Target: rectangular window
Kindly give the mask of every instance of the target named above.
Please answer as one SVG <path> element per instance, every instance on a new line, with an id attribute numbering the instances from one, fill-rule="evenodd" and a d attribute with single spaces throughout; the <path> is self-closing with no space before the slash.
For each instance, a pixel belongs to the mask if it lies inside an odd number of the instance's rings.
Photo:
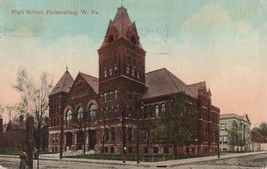
<path id="1" fill-rule="evenodd" d="M 145 105 L 144 110 L 144 118 L 148 118 L 148 109 Z"/>
<path id="2" fill-rule="evenodd" d="M 118 72 L 118 67 L 116 66 L 114 66 L 114 74 L 117 74 Z"/>
<path id="3" fill-rule="evenodd" d="M 134 153 L 132 151 L 132 147 L 129 147 L 128 149 L 128 153 L 130 154 Z"/>
<path id="4" fill-rule="evenodd" d="M 118 111 L 116 107 L 114 109 L 114 117 L 118 117 Z"/>
<path id="5" fill-rule="evenodd" d="M 159 105 L 156 105 L 155 108 L 155 114 L 156 118 L 159 117 Z"/>
<path id="6" fill-rule="evenodd" d="M 113 72 L 113 68 L 110 68 L 109 71 L 109 75 L 112 76 Z"/>
<path id="7" fill-rule="evenodd" d="M 130 92 L 128 92 L 128 99 L 131 100 L 132 100 L 132 93 Z"/>
<path id="8" fill-rule="evenodd" d="M 111 140 L 115 140 L 115 128 L 113 126 L 111 129 Z"/>
<path id="9" fill-rule="evenodd" d="M 132 73 L 131 71 L 133 77 L 134 75 L 135 77 L 135 70 L 136 69 L 132 68 Z"/>
<path id="10" fill-rule="evenodd" d="M 110 147 L 110 153 L 112 153 L 113 155 L 114 151 L 114 147 Z"/>
<path id="11" fill-rule="evenodd" d="M 104 77 L 107 77 L 107 70 L 104 70 Z"/>
<path id="12" fill-rule="evenodd" d="M 146 146 L 144 149 L 144 154 L 148 154 L 148 148 Z"/>
<path id="13" fill-rule="evenodd" d="M 128 132 L 127 130 L 128 136 L 128 140 L 132 140 L 132 128 L 128 128 Z"/>
<path id="14" fill-rule="evenodd" d="M 227 144 L 228 142 L 226 134 L 225 136 L 224 134 L 223 139 L 224 144 Z"/>
<path id="15" fill-rule="evenodd" d="M 127 66 L 126 69 L 126 73 L 129 74 L 130 74 L 130 67 Z"/>
<path id="16" fill-rule="evenodd" d="M 158 147 L 154 147 L 153 150 L 153 154 L 156 155 L 158 154 Z"/>
<path id="17" fill-rule="evenodd" d="M 223 140 L 221 139 L 223 139 L 221 135 L 220 138 L 220 144 L 222 144 Z"/>
<path id="18" fill-rule="evenodd" d="M 225 123 L 225 130 L 227 130 L 227 123 Z"/>
<path id="19" fill-rule="evenodd" d="M 140 79 L 140 73 L 141 72 L 137 71 L 137 78 Z"/>
<path id="20" fill-rule="evenodd" d="M 226 129 L 224 127 L 224 123 L 221 123 L 221 130 L 222 130 Z"/>
<path id="21" fill-rule="evenodd" d="M 108 153 L 108 147 L 104 147 L 104 152 L 107 153 Z"/>
<path id="22" fill-rule="evenodd" d="M 169 153 L 169 147 L 164 147 L 164 152 L 162 152 L 166 155 L 170 154 Z"/>
<path id="23" fill-rule="evenodd" d="M 108 128 L 105 128 L 104 130 L 105 140 L 109 140 L 109 132 Z"/>
<path id="24" fill-rule="evenodd" d="M 165 104 L 163 104 L 165 103 L 161 104 L 161 113 L 164 113 L 165 111 Z"/>

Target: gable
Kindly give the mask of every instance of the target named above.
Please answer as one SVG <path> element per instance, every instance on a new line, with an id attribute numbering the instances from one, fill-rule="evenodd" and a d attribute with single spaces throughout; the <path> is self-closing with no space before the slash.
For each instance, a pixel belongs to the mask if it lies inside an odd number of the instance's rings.
<path id="1" fill-rule="evenodd" d="M 75 80 L 74 81 L 69 93 L 69 96 L 72 97 L 82 97 L 91 93 L 95 94 L 96 96 L 98 93 L 98 79 L 88 75 L 87 76 L 84 74 L 79 72 Z"/>

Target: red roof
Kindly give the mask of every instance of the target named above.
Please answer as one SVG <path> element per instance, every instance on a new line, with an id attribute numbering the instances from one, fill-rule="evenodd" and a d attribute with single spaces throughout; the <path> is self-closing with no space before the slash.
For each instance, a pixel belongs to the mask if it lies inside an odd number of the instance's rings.
<path id="1" fill-rule="evenodd" d="M 193 84 L 188 85 L 188 87 L 192 92 L 194 97 L 197 98 L 198 96 L 198 90 L 201 89 L 205 89 L 206 87 L 206 85 L 204 81 L 202 82 L 201 82 Z"/>
<path id="2" fill-rule="evenodd" d="M 68 93 L 69 92 L 72 85 L 74 81 L 74 80 L 68 70 L 66 70 L 66 71 L 59 81 L 58 82 L 54 88 L 50 95 L 56 94 L 57 93 L 64 92 Z"/>
<path id="3" fill-rule="evenodd" d="M 132 24 L 132 23 L 130 19 L 128 14 L 127 9 L 122 6 L 118 9 L 118 10 L 114 18 L 114 19 L 111 24 L 112 25 L 116 26 L 117 29 L 119 34 L 118 38 L 121 37 L 126 37 L 126 34 L 130 26 L 131 28 Z"/>
<path id="4" fill-rule="evenodd" d="M 265 137 L 260 133 L 256 131 L 252 131 L 251 133 L 252 139 L 253 142 L 262 143 L 267 143 L 267 137 Z"/>
<path id="5" fill-rule="evenodd" d="M 183 91 L 187 94 L 193 97 L 194 97 L 194 94 L 193 93 L 187 85 L 182 81 L 166 69 L 164 68 L 150 72 L 146 74 L 146 85 L 148 88 L 148 89 L 143 96 L 143 99 L 151 98 L 161 96 L 173 94 Z"/>
<path id="6" fill-rule="evenodd" d="M 97 95 L 99 92 L 99 79 L 95 77 L 85 74 L 80 72 L 81 75 L 92 88 L 95 92 Z"/>

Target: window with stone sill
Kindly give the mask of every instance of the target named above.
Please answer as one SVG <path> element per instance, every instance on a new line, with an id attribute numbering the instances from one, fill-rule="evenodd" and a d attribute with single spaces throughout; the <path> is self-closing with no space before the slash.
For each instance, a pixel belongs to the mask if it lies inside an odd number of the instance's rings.
<path id="1" fill-rule="evenodd" d="M 128 140 L 132 140 L 132 128 L 128 128 L 127 135 L 128 133 Z"/>
<path id="2" fill-rule="evenodd" d="M 137 71 L 137 78 L 140 79 L 140 73 L 141 72 Z"/>
<path id="3" fill-rule="evenodd" d="M 107 75 L 107 70 L 104 70 L 104 76 L 106 79 Z"/>
<path id="4" fill-rule="evenodd" d="M 114 74 L 117 74 L 118 72 L 118 67 L 116 66 L 114 66 Z"/>
<path id="5" fill-rule="evenodd" d="M 113 68 L 110 68 L 109 71 L 109 76 L 112 76 L 113 74 Z"/>
<path id="6" fill-rule="evenodd" d="M 114 92 L 114 96 L 115 94 L 114 99 L 117 100 L 118 98 L 118 92 L 117 88 Z"/>
<path id="7" fill-rule="evenodd" d="M 113 126 L 111 129 L 111 140 L 115 140 L 115 128 Z"/>
<path id="8" fill-rule="evenodd" d="M 135 69 L 133 67 L 131 72 L 133 77 L 135 77 Z"/>
<path id="9" fill-rule="evenodd" d="M 126 69 L 126 73 L 129 74 L 130 74 L 130 67 L 127 66 Z"/>
<path id="10" fill-rule="evenodd" d="M 155 108 L 155 116 L 156 118 L 159 117 L 159 105 L 156 105 Z"/>
<path id="11" fill-rule="evenodd" d="M 108 139 L 109 141 L 109 132 L 108 128 L 105 128 L 104 131 L 105 135 L 104 133 L 105 137 L 106 142 Z"/>

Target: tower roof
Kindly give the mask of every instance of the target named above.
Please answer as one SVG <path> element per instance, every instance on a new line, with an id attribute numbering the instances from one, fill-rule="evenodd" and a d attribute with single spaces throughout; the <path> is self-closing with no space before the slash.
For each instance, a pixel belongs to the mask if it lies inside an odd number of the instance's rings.
<path id="1" fill-rule="evenodd" d="M 110 25 L 111 27 L 112 25 L 116 26 L 117 29 L 119 34 L 118 37 L 125 37 L 128 29 L 133 25 L 133 24 L 130 19 L 128 14 L 127 9 L 122 6 L 118 9 L 118 10 L 113 20 Z"/>
<path id="2" fill-rule="evenodd" d="M 69 92 L 72 85 L 74 81 L 73 77 L 71 75 L 67 69 L 56 85 L 50 95 L 51 95 L 62 92 L 68 93 Z"/>

